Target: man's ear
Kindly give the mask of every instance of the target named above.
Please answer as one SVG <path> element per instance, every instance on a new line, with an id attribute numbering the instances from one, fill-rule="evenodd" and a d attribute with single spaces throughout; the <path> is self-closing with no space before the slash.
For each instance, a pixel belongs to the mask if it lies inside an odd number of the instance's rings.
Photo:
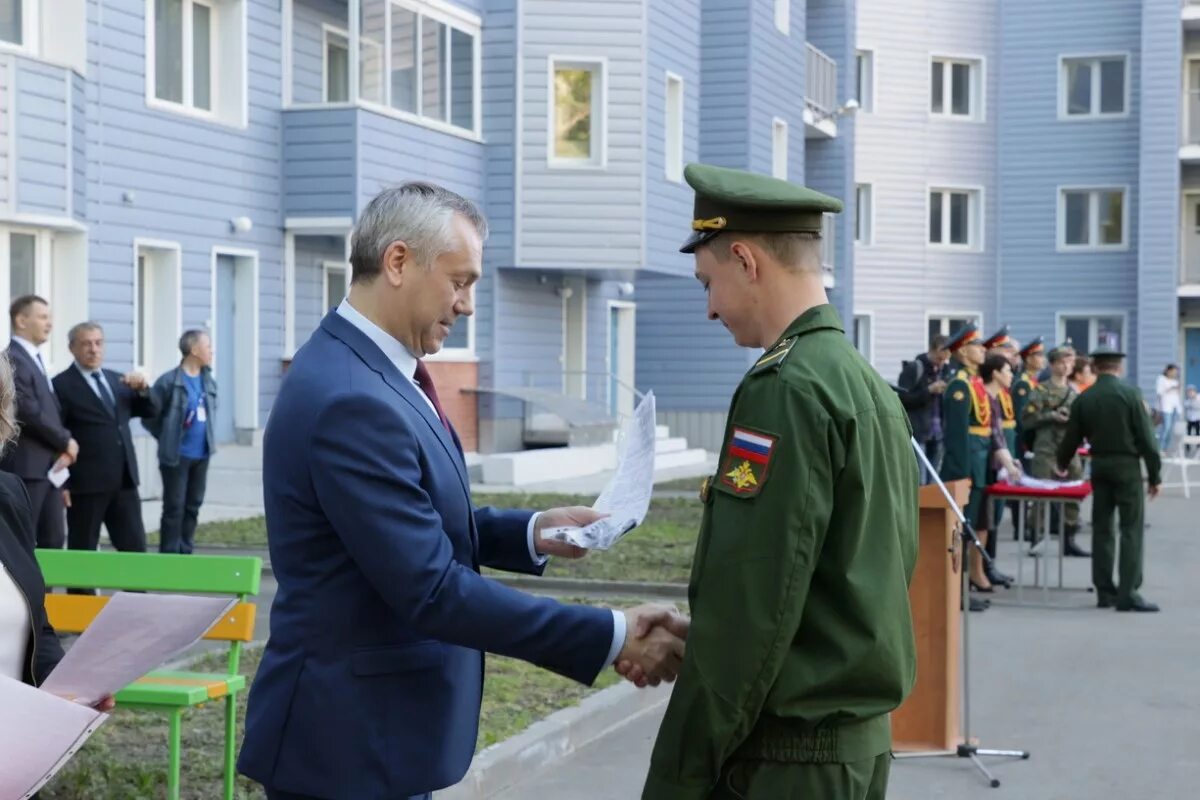
<path id="1" fill-rule="evenodd" d="M 748 281 L 754 283 L 758 278 L 758 265 L 755 252 L 748 242 L 742 241 L 734 241 L 730 247 L 730 256 L 737 264 Z"/>
<path id="2" fill-rule="evenodd" d="M 413 257 L 411 251 L 403 240 L 397 240 L 389 244 L 383 256 L 381 273 L 390 286 L 397 287 L 402 285 L 404 278 L 413 265 Z"/>

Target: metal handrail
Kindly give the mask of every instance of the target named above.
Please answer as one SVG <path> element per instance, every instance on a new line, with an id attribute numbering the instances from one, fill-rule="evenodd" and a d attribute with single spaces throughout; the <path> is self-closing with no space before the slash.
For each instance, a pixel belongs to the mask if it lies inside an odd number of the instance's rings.
<path id="1" fill-rule="evenodd" d="M 837 61 L 810 43 L 806 43 L 807 52 L 805 98 L 806 104 L 820 115 L 833 115 L 837 108 Z"/>

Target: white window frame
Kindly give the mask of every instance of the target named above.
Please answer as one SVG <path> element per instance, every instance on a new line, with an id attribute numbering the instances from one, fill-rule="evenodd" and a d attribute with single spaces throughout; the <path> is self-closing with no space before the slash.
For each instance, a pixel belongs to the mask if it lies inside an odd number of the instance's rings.
<path id="1" fill-rule="evenodd" d="M 345 47 L 347 55 L 347 81 L 346 94 L 349 102 L 350 82 L 349 78 L 350 60 L 350 39 L 348 31 L 326 23 L 322 23 L 322 94 L 324 103 L 329 104 L 335 103 L 329 99 L 329 65 L 328 60 L 330 40 L 331 35 L 342 37 L 345 41 Z"/>
<path id="2" fill-rule="evenodd" d="M 854 241 L 856 245 L 866 247 L 874 244 L 875 222 L 875 207 L 874 184 L 867 182 L 863 182 L 855 184 L 855 232 Z M 866 210 L 865 219 L 863 219 L 861 198 L 866 197 Z"/>
<path id="3" fill-rule="evenodd" d="M 1086 349 L 1087 354 L 1091 352 L 1097 347 L 1097 319 L 1102 317 L 1121 318 L 1121 345 L 1128 353 L 1129 343 L 1128 337 L 1129 329 L 1128 311 L 1122 310 L 1094 310 L 1088 309 L 1077 311 L 1060 311 L 1055 313 L 1055 328 L 1060 342 L 1065 340 L 1067 319 L 1079 320 L 1084 319 L 1088 320 L 1088 341 Z M 1077 349 L 1082 350 L 1077 343 L 1073 343 Z"/>
<path id="4" fill-rule="evenodd" d="M 13 53 L 32 58 L 44 63 L 73 70 L 81 76 L 87 75 L 87 57 L 88 45 L 87 0 L 57 0 L 51 8 L 45 8 L 46 0 L 14 0 L 22 8 L 21 44 L 0 40 L 0 54 Z M 52 24 L 54 30 L 45 30 Z"/>
<path id="5" fill-rule="evenodd" d="M 858 82 L 856 86 L 860 112 L 870 113 L 874 111 L 875 103 L 876 69 L 876 50 L 872 48 L 858 48 L 855 53 Z"/>
<path id="6" fill-rule="evenodd" d="M 140 363 L 139 354 L 141 343 L 138 331 L 139 327 L 139 319 L 142 312 L 141 305 L 139 301 L 140 287 L 138 268 L 138 258 L 144 255 L 148 256 L 154 251 L 171 254 L 175 279 L 174 319 L 176 323 L 172 336 L 177 337 L 182 331 L 182 250 L 180 242 L 137 237 L 133 239 L 132 317 L 133 321 L 131 358 L 136 368 L 146 369 L 153 377 L 160 373 L 154 372 L 159 365 Z M 171 351 L 175 351 L 174 340 L 169 340 L 161 345 Z"/>
<path id="7" fill-rule="evenodd" d="M 1130 84 L 1131 74 L 1131 55 L 1128 51 L 1118 52 L 1101 53 L 1066 53 L 1058 55 L 1058 120 L 1068 122 L 1089 122 L 1127 118 L 1130 114 L 1131 90 Z M 1067 83 L 1067 65 L 1069 61 L 1088 61 L 1092 64 L 1091 109 L 1087 114 L 1068 114 L 1069 90 Z M 1101 90 L 1100 61 L 1113 60 L 1118 58 L 1122 59 L 1124 68 L 1124 87 L 1123 108 L 1122 112 L 1100 112 Z"/>
<path id="8" fill-rule="evenodd" d="M 45 229 L 34 228 L 12 225 L 0 224 L 0 293 L 4 298 L 4 310 L 17 298 L 11 296 L 11 271 L 10 234 L 26 235 L 34 237 L 34 282 L 33 293 L 51 301 L 52 245 L 53 233 Z M 6 342 L 11 336 L 10 321 L 6 310 L 0 317 L 0 336 Z"/>
<path id="9" fill-rule="evenodd" d="M 943 335 L 950 336 L 956 332 L 949 329 L 949 321 L 954 318 L 972 320 L 981 331 L 984 327 L 984 314 L 980 311 L 950 311 L 935 309 L 926 311 L 924 317 L 924 325 L 922 331 L 922 350 L 927 349 L 929 342 L 929 323 L 935 319 L 941 320 L 939 332 Z"/>
<path id="10" fill-rule="evenodd" d="M 588 55 L 567 55 L 551 54 L 547 61 L 547 167 L 556 170 L 606 170 L 608 165 L 608 149 L 609 115 L 608 92 L 609 81 L 607 57 Z M 600 84 L 598 92 L 594 82 L 592 94 L 593 144 L 591 157 L 585 159 L 563 158 L 555 155 L 555 74 L 558 67 L 591 70 Z"/>
<path id="11" fill-rule="evenodd" d="M 335 272 L 341 272 L 345 280 L 348 292 L 350 281 L 350 269 L 348 264 L 344 262 L 328 260 L 322 262 L 322 298 L 321 313 L 324 314 L 331 308 L 335 298 L 329 297 L 328 290 L 329 274 Z M 336 299 L 339 303 L 341 298 Z"/>
<path id="12" fill-rule="evenodd" d="M 851 329 L 851 336 L 853 344 L 860 353 L 870 364 L 874 365 L 875 345 L 875 313 L 871 311 L 854 310 Z M 859 347 L 859 343 L 856 339 L 857 332 L 854 327 L 860 318 L 867 322 L 867 339 L 865 352 Z"/>
<path id="13" fill-rule="evenodd" d="M 1061 185 L 1057 187 L 1056 222 L 1057 235 L 1056 250 L 1062 253 L 1101 252 L 1117 252 L 1128 251 L 1130 244 L 1130 189 L 1129 185 L 1111 184 L 1109 185 Z M 1099 234 L 1099 204 L 1097 199 L 1100 192 L 1120 192 L 1122 196 L 1122 240 L 1120 244 L 1098 244 Z M 1085 244 L 1066 244 L 1066 197 L 1067 193 L 1088 193 L 1088 226 L 1089 242 Z"/>
<path id="14" fill-rule="evenodd" d="M 664 176 L 667 181 L 680 184 L 683 179 L 684 157 L 684 137 L 686 101 L 686 87 L 682 77 L 668 70 L 665 77 L 664 116 Z M 673 101 L 673 88 L 676 93 L 677 102 Z"/>
<path id="15" fill-rule="evenodd" d="M 145 0 L 145 90 L 147 107 L 230 127 L 244 129 L 248 127 L 248 30 L 247 7 L 250 0 L 235 0 L 231 3 L 219 3 L 214 0 L 183 0 L 183 102 L 160 99 L 156 94 L 156 23 L 155 0 Z M 210 109 L 195 108 L 194 101 L 193 7 L 201 4 L 210 10 L 211 55 L 210 60 Z M 240 101 L 235 113 L 226 113 L 225 83 L 239 82 Z M 227 42 L 225 28 L 230 14 L 236 15 L 240 34 L 237 42 Z M 230 64 L 223 54 L 231 50 L 240 54 L 240 63 Z"/>
<path id="16" fill-rule="evenodd" d="M 790 36 L 790 10 L 791 0 L 774 0 L 774 23 L 777 30 L 785 36 Z"/>
<path id="17" fill-rule="evenodd" d="M 12 52 L 35 56 L 39 54 L 40 35 L 40 0 L 13 0 L 21 6 L 21 44 L 0 40 L 0 52 Z"/>
<path id="18" fill-rule="evenodd" d="M 956 185 L 948 183 L 927 184 L 925 198 L 925 232 L 924 236 L 927 248 L 934 250 L 942 250 L 958 252 L 982 252 L 985 248 L 984 225 L 985 215 L 985 204 L 984 187 L 977 185 Z M 968 240 L 966 244 L 948 243 L 950 229 L 949 198 L 950 193 L 968 194 Z M 943 192 L 942 227 L 942 242 L 930 242 L 928 231 L 933 192 Z"/>
<path id="19" fill-rule="evenodd" d="M 821 247 L 821 256 L 822 266 L 825 271 L 831 273 L 836 271 L 837 241 L 837 216 L 827 212 L 822 214 Z"/>
<path id="20" fill-rule="evenodd" d="M 789 127 L 788 122 L 776 116 L 772 121 L 772 133 L 771 142 L 772 162 L 771 175 L 777 179 L 788 180 L 789 160 Z"/>
<path id="21" fill-rule="evenodd" d="M 929 116 L 933 119 L 963 122 L 986 122 L 987 93 L 986 88 L 986 58 L 978 54 L 965 54 L 931 53 L 927 70 L 928 88 L 926 95 L 926 106 Z M 952 89 L 953 83 L 951 66 L 955 64 L 965 64 L 969 66 L 969 113 L 964 115 L 952 113 Z M 943 62 L 943 110 L 939 112 L 932 110 L 932 66 L 934 62 Z"/>
<path id="22" fill-rule="evenodd" d="M 476 314 L 473 313 L 462 321 L 455 324 L 467 324 L 467 347 L 444 347 L 437 353 L 425 356 L 423 360 L 432 361 L 459 362 L 474 362 L 478 361 L 476 353 Z M 471 285 L 471 295 L 472 307 L 475 307 L 478 284 Z"/>

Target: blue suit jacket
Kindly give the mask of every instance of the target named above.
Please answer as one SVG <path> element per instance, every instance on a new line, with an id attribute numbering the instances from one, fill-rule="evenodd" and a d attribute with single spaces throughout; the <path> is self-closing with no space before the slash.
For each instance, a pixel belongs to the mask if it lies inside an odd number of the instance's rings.
<path id="1" fill-rule="evenodd" d="M 265 432 L 263 481 L 270 556 L 278 586 L 265 654 L 251 689 L 239 772 L 275 789 L 337 800 L 392 800 L 453 785 L 465 775 L 475 748 L 483 675 L 483 650 L 517 657 L 587 684 L 602 670 L 614 634 L 611 612 L 526 595 L 478 575 L 479 564 L 536 574 L 526 543 L 530 512 L 473 508 L 461 449 L 414 387 L 363 333 L 333 311 L 296 356 L 283 383 Z"/>

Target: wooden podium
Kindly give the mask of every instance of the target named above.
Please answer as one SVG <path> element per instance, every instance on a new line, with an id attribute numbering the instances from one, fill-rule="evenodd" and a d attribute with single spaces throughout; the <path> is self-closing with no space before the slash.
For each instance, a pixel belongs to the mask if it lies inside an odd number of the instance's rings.
<path id="1" fill-rule="evenodd" d="M 898 752 L 954 750 L 961 741 L 960 686 L 961 652 L 960 604 L 962 580 L 957 555 L 962 549 L 955 534 L 959 521 L 937 486 L 931 485 L 920 488 L 919 554 L 910 589 L 917 658 L 917 680 L 911 695 L 892 715 L 893 748 Z M 968 500 L 970 480 L 960 480 L 946 484 L 952 496 L 961 508 Z"/>

